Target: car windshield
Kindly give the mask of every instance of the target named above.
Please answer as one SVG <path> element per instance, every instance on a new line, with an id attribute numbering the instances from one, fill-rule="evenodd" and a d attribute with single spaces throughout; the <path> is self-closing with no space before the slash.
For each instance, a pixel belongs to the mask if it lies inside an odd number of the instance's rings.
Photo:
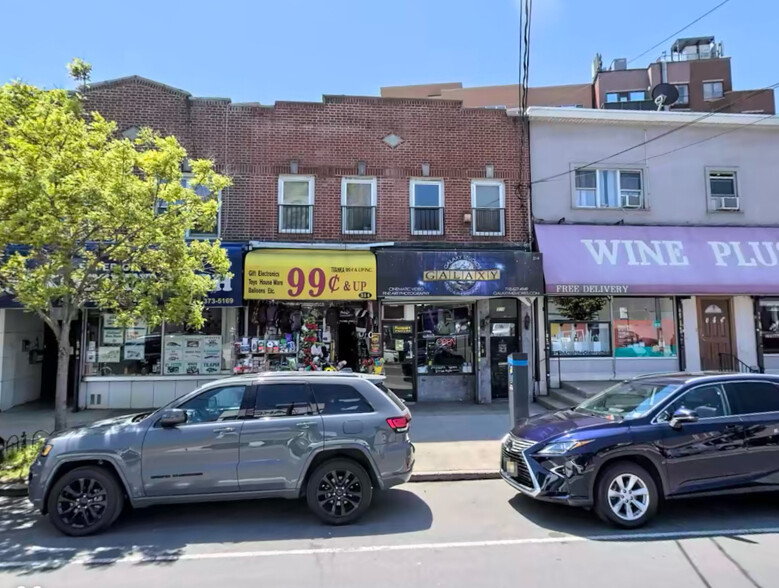
<path id="1" fill-rule="evenodd" d="M 626 381 L 611 387 L 580 404 L 575 411 L 593 413 L 621 419 L 634 419 L 644 416 L 680 388 L 680 385 L 645 381 Z"/>

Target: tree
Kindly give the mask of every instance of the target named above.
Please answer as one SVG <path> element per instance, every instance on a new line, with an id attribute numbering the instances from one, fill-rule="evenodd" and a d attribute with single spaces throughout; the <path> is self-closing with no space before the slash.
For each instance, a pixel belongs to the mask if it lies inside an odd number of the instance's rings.
<path id="1" fill-rule="evenodd" d="M 555 301 L 559 310 L 562 315 L 571 320 L 582 321 L 590 321 L 608 303 L 609 299 L 605 297 L 556 297 Z"/>
<path id="2" fill-rule="evenodd" d="M 144 128 L 133 141 L 116 135 L 116 125 L 95 113 L 82 112 L 85 101 L 82 93 L 40 89 L 17 81 L 0 87 L 0 283 L 26 310 L 36 313 L 53 332 L 58 346 L 55 404 L 55 429 L 65 428 L 71 323 L 82 309 L 91 306 L 116 313 L 120 325 L 141 318 L 152 327 L 166 320 L 197 327 L 203 325 L 203 297 L 213 288 L 214 276 L 228 276 L 229 262 L 218 242 L 186 241 L 187 230 L 211 228 L 217 219 L 217 197 L 202 197 L 194 191 L 216 196 L 231 180 L 215 172 L 209 160 L 189 160 L 193 178 L 182 187 L 182 165 L 187 153 L 173 136 L 164 137 Z M 89 73 L 89 65 L 79 61 L 71 66 L 85 88 Z"/>

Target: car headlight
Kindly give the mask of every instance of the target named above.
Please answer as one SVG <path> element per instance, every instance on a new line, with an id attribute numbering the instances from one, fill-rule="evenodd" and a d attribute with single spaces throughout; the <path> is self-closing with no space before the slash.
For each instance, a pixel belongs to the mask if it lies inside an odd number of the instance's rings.
<path id="1" fill-rule="evenodd" d="M 571 440 L 569 441 L 563 441 L 550 443 L 541 449 L 538 453 L 540 455 L 562 455 L 591 442 L 593 440 Z"/>

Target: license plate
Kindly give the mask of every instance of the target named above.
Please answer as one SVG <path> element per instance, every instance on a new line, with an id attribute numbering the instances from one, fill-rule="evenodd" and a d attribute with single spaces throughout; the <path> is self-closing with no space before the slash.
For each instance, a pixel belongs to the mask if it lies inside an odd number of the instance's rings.
<path id="1" fill-rule="evenodd" d="M 513 461 L 507 459 L 506 464 L 506 469 L 507 473 L 511 476 L 516 476 L 517 474 L 517 463 Z"/>

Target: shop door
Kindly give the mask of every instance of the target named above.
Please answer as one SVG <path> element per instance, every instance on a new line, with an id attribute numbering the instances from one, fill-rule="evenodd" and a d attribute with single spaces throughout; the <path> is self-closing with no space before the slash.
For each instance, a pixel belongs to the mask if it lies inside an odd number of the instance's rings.
<path id="1" fill-rule="evenodd" d="M 386 385 L 397 395 L 405 401 L 416 401 L 414 346 L 414 323 L 409 321 L 397 322 L 383 322 L 382 326 L 383 338 L 383 344 L 384 372 L 386 376 Z"/>
<path id="2" fill-rule="evenodd" d="M 490 341 L 490 366 L 492 398 L 508 398 L 508 356 L 512 353 L 519 351 L 518 341 L 516 331 L 516 321 L 509 319 L 493 319 L 491 324 Z"/>
<path id="3" fill-rule="evenodd" d="M 40 400 L 45 403 L 55 403 L 56 379 L 58 364 L 58 346 L 56 338 L 50 327 L 44 324 L 43 350 L 41 368 L 41 383 Z M 70 335 L 70 342 L 72 351 L 70 358 L 67 398 L 67 406 L 74 407 L 77 403 L 77 386 L 79 379 L 79 368 L 81 328 L 81 319 L 71 322 Z"/>
<path id="4" fill-rule="evenodd" d="M 721 354 L 728 355 L 732 353 L 730 300 L 726 298 L 698 298 L 699 341 L 702 370 L 721 370 Z"/>

